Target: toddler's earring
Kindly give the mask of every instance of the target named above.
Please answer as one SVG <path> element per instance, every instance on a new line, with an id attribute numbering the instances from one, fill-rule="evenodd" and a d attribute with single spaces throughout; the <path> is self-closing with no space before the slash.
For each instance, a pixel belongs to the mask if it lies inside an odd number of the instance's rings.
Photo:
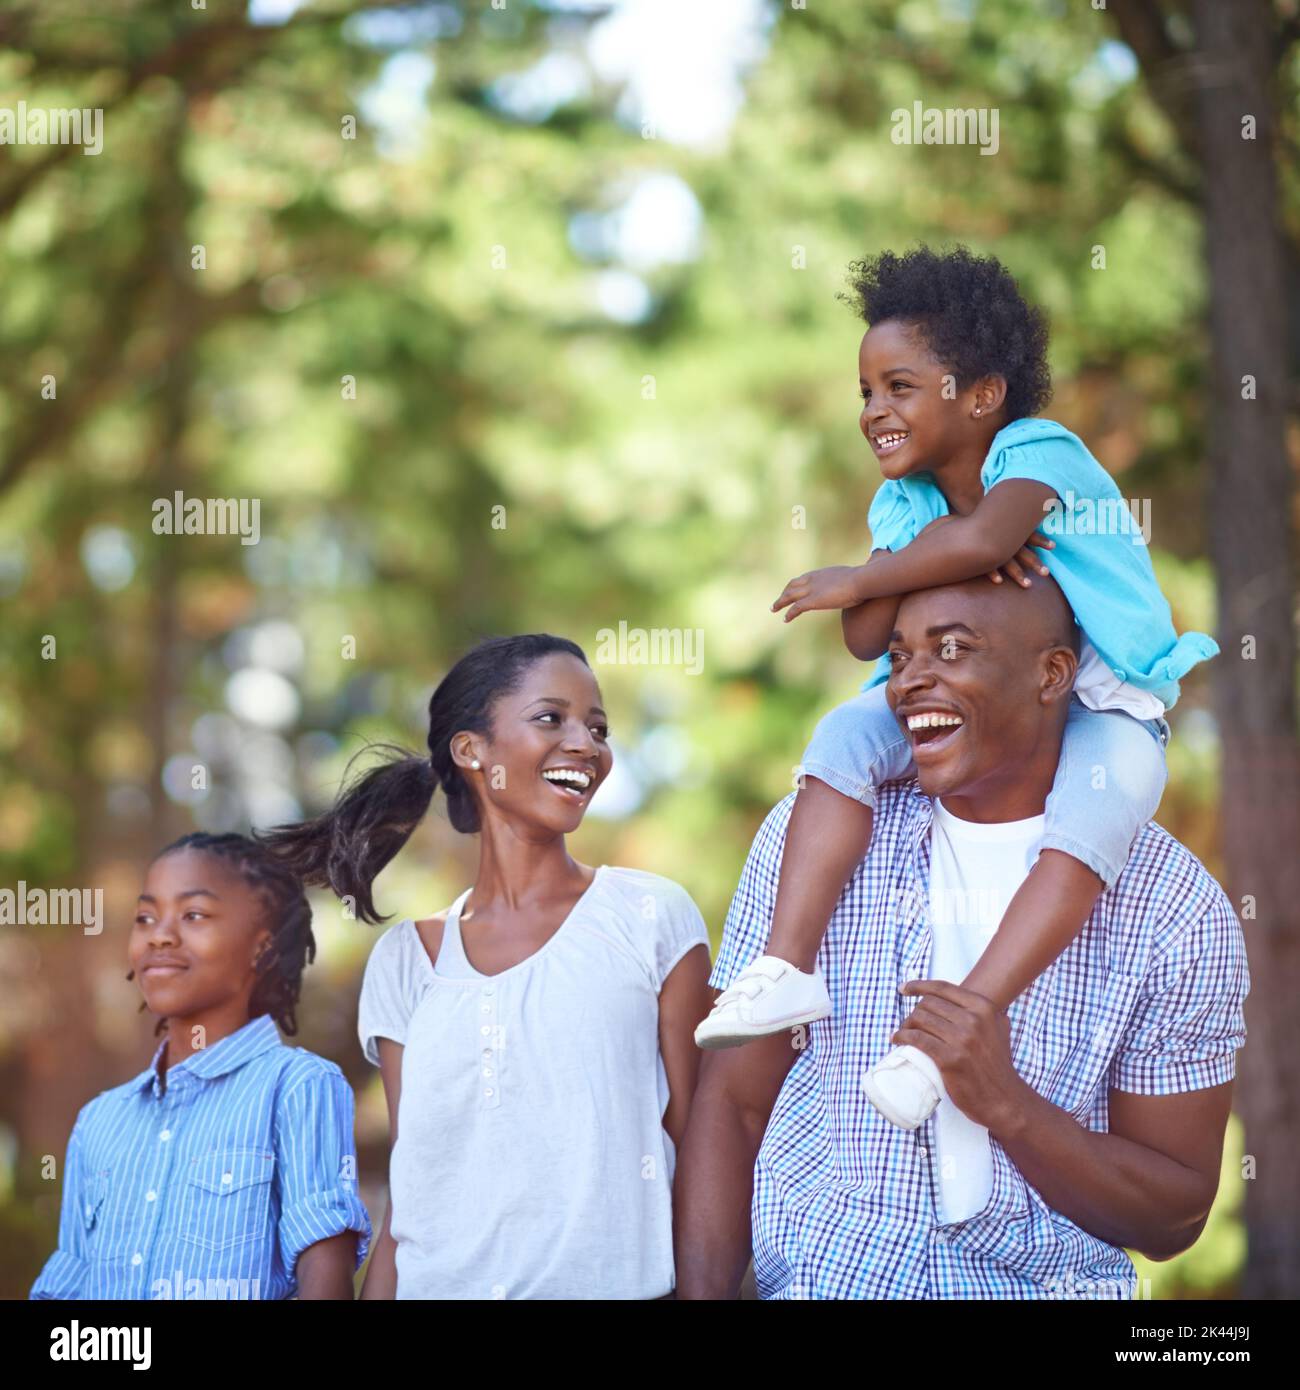
<path id="1" fill-rule="evenodd" d="M 976 407 L 973 413 L 977 416 L 981 414 L 981 408 Z"/>
<path id="2" fill-rule="evenodd" d="M 471 762 L 471 767 L 477 771 L 481 766 L 479 759 L 473 759 Z"/>

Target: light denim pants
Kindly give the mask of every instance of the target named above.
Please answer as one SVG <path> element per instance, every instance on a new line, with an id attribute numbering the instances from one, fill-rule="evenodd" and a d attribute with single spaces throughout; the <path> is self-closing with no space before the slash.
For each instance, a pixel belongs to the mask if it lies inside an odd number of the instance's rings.
<path id="1" fill-rule="evenodd" d="M 1072 694 L 1054 785 L 1046 801 L 1044 833 L 1040 848 L 1061 850 L 1084 863 L 1112 887 L 1126 864 L 1136 835 L 1157 809 L 1167 780 L 1165 753 L 1170 728 L 1163 718 L 1144 722 L 1122 711 L 1092 711 Z M 800 765 L 802 772 L 822 781 L 844 795 L 874 808 L 879 784 L 917 775 L 909 742 L 886 700 L 884 682 L 831 710 L 818 723 Z"/>

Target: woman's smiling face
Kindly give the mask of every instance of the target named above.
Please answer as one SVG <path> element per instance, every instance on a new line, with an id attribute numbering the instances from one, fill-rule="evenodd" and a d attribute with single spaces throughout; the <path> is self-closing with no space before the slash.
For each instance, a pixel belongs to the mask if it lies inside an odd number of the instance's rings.
<path id="1" fill-rule="evenodd" d="M 892 318 L 874 325 L 863 336 L 859 352 L 860 391 L 863 401 L 859 422 L 886 479 L 895 479 L 934 469 L 935 461 L 951 457 L 960 439 L 968 393 L 957 390 L 950 370 L 931 355 L 918 331 Z"/>
<path id="2" fill-rule="evenodd" d="M 498 698 L 491 708 L 491 735 L 457 735 L 455 758 L 478 789 L 483 810 L 550 835 L 570 833 L 578 827 L 595 791 L 612 768 L 612 753 L 608 743 L 608 726 L 594 675 L 586 663 L 567 653 L 553 653 L 530 664 L 516 690 Z M 477 771 L 468 766 L 474 756 L 483 764 Z"/>

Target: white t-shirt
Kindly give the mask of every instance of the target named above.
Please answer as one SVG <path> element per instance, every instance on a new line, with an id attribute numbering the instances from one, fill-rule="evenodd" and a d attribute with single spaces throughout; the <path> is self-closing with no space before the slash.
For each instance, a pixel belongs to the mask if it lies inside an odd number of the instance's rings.
<path id="1" fill-rule="evenodd" d="M 959 984 L 969 974 L 995 932 L 1011 900 L 1036 861 L 1045 819 L 1042 815 L 1012 822 L 984 824 L 965 821 L 949 813 L 935 798 L 930 833 L 930 908 L 933 948 L 929 977 Z M 993 1172 L 987 1128 L 972 1121 L 945 1095 L 935 1113 L 940 1179 L 940 1202 L 944 1224 L 966 1219 L 982 1211 L 991 1197 Z"/>
<path id="2" fill-rule="evenodd" d="M 1144 721 L 1163 717 L 1165 710 L 1163 703 L 1154 695 L 1118 678 L 1110 666 L 1103 661 L 1087 637 L 1083 636 L 1074 686 L 1074 692 L 1088 709 L 1100 711 L 1118 709 Z"/>
<path id="3" fill-rule="evenodd" d="M 388 1037 L 404 1045 L 397 1141 L 390 1160 L 391 1229 L 396 1245 L 398 1299 L 653 1299 L 674 1289 L 671 1210 L 675 1147 L 661 1124 L 670 1094 L 659 1046 L 659 991 L 674 966 L 693 946 L 709 943 L 705 924 L 692 898 L 675 882 L 647 871 L 603 865 L 559 929 L 540 949 L 512 968 L 488 977 L 473 969 L 463 948 L 459 916 L 468 888 L 449 909 L 435 970 L 411 919 L 396 924 L 377 941 L 366 966 L 357 1027 L 366 1058 L 378 1065 L 377 1037 Z"/>

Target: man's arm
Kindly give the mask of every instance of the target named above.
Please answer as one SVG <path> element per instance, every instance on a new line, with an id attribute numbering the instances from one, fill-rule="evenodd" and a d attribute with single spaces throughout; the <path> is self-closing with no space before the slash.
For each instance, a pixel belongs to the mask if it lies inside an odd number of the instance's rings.
<path id="1" fill-rule="evenodd" d="M 736 1299 L 751 1251 L 750 1215 L 754 1164 L 775 1101 L 798 1052 L 793 1043 L 799 1034 L 791 1032 L 756 1039 L 742 1047 L 708 1051 L 704 1058 L 688 1125 L 678 1157 L 674 1186 L 674 1226 L 677 1299 Z"/>
<path id="2" fill-rule="evenodd" d="M 1217 1191 L 1224 1138 L 1233 1086 L 1231 1081 L 1201 1090 L 1153 1097 L 1109 1090 L 1110 1132 L 1092 1131 L 1024 1085 L 1020 1100 L 990 1132 L 1000 1141 L 1014 1165 L 1050 1206 L 1102 1241 L 1138 1250 L 1151 1260 L 1167 1260 L 1189 1248 L 1201 1234 Z"/>
<path id="3" fill-rule="evenodd" d="M 750 1215 L 754 1164 L 777 1094 L 797 1055 L 788 1032 L 754 1040 L 742 1047 L 706 1051 L 676 1166 L 673 1203 L 677 1298 L 736 1298 L 751 1249 Z M 765 945 L 770 932 L 786 829 L 796 794 L 790 793 L 771 809 L 754 838 L 729 909 L 710 984 L 724 990 Z"/>
<path id="4" fill-rule="evenodd" d="M 1015 1072 L 1010 1058 L 1008 1018 L 980 994 L 943 981 L 910 981 L 902 991 L 925 995 L 892 1041 L 910 1042 L 927 1052 L 940 1068 L 952 1103 L 998 1138 L 1013 1163 L 1049 1205 L 1104 1241 L 1136 1249 L 1151 1259 L 1169 1259 L 1192 1245 L 1203 1228 L 1217 1189 L 1237 1051 L 1245 1042 L 1244 1002 L 1250 985 L 1242 929 L 1224 895 L 1200 872 L 1182 878 L 1173 911 L 1192 917 L 1152 962 L 1141 997 L 1110 1066 L 1108 1081 L 1109 1132 L 1093 1132 L 1033 1091 Z"/>

